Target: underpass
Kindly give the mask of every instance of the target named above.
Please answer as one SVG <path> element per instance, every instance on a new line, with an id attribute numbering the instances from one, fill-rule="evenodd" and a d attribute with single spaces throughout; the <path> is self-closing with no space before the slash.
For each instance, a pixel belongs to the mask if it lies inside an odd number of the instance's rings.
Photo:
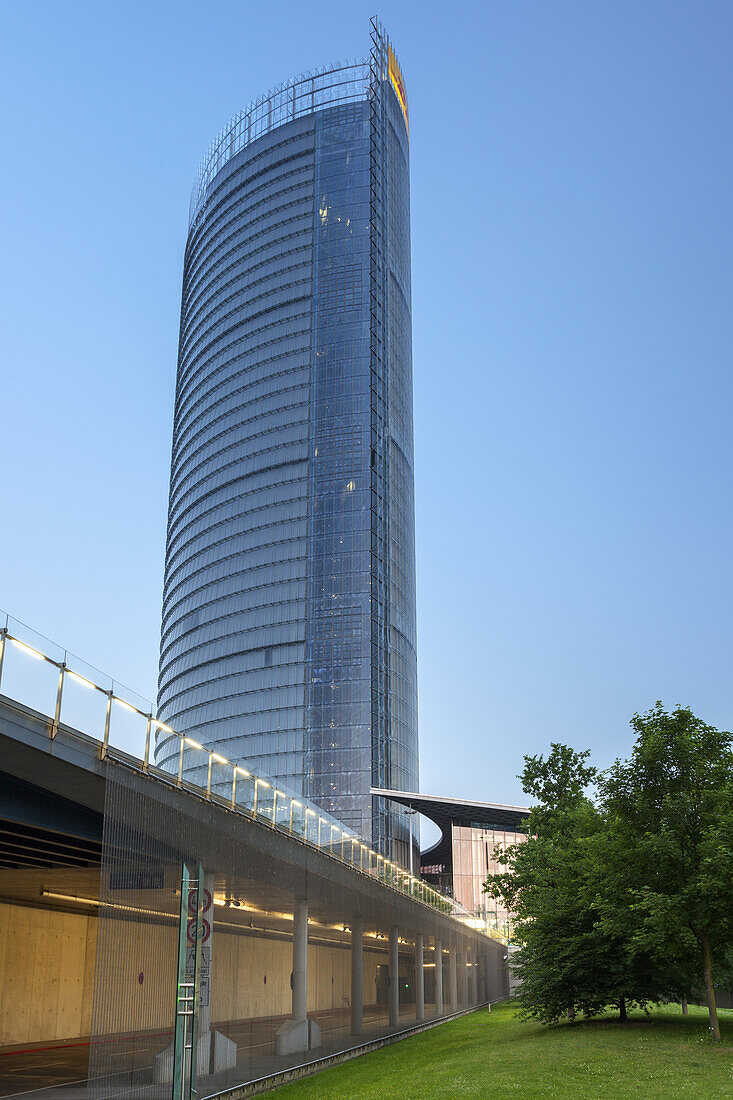
<path id="1" fill-rule="evenodd" d="M 181 934 L 195 972 L 200 1077 L 205 1093 L 259 1077 L 498 998 L 506 994 L 505 945 L 454 918 L 449 901 L 389 862 L 313 808 L 182 738 L 178 772 L 161 772 L 150 761 L 152 715 L 138 708 L 145 754 L 137 757 L 111 743 L 109 715 L 117 697 L 106 691 L 104 736 L 97 738 L 64 722 L 63 689 L 71 664 L 46 658 L 60 684 L 44 712 L 0 690 L 0 902 L 2 993 L 0 1000 L 0 1096 L 52 1085 L 57 1096 L 64 1083 L 84 1080 L 85 1096 L 171 1096 L 165 1058 L 172 1062 L 181 1013 L 178 995 Z M 192 882 L 182 887 L 182 867 Z"/>

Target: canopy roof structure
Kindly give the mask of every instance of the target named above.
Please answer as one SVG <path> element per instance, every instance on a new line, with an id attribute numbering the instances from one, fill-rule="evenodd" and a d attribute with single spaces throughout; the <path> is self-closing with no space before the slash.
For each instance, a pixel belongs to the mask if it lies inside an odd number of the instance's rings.
<path id="1" fill-rule="evenodd" d="M 452 824 L 461 825 L 481 825 L 494 828 L 521 831 L 521 822 L 529 816 L 530 808 L 497 803 L 480 802 L 400 791 L 372 788 L 371 793 L 395 801 L 416 811 L 432 820 L 443 831 Z"/>
<path id="2" fill-rule="evenodd" d="M 430 819 L 441 829 L 441 837 L 437 842 L 421 853 L 421 863 L 429 854 L 432 861 L 439 861 L 447 868 L 452 868 L 452 826 L 472 826 L 522 832 L 522 822 L 529 816 L 530 808 L 504 804 L 474 801 L 421 794 L 416 792 L 395 791 L 372 787 L 371 794 L 398 802 Z"/>

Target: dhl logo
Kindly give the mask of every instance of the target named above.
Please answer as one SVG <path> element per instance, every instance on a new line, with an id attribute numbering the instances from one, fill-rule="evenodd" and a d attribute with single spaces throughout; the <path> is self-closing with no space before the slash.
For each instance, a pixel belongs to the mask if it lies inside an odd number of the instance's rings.
<path id="1" fill-rule="evenodd" d="M 391 47 L 388 48 L 389 77 L 396 94 L 401 107 L 409 137 L 409 123 L 406 91 L 403 78 L 395 56 Z"/>

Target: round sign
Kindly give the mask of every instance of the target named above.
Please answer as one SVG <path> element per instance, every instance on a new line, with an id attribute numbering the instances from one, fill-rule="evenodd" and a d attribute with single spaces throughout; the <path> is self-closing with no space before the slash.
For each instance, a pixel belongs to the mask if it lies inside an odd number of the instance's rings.
<path id="1" fill-rule="evenodd" d="M 188 921 L 187 932 L 187 936 L 189 944 L 196 944 L 197 919 L 193 918 Z M 208 941 L 211 931 L 211 927 L 209 921 L 202 917 L 201 926 L 201 941 L 203 945 Z"/>
<path id="2" fill-rule="evenodd" d="M 188 905 L 188 910 L 191 915 L 195 915 L 197 911 L 197 896 L 198 892 L 195 888 L 189 890 Z M 209 891 L 204 889 L 203 893 L 202 912 L 207 912 L 211 906 L 211 895 Z"/>

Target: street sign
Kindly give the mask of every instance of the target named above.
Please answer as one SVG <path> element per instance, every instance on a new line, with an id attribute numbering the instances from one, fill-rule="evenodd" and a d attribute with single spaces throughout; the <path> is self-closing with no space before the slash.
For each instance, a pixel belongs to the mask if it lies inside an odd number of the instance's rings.
<path id="1" fill-rule="evenodd" d="M 210 994 L 210 970 L 211 948 L 205 945 L 201 950 L 199 982 L 200 998 L 199 1003 L 201 1008 L 209 1006 Z"/>

